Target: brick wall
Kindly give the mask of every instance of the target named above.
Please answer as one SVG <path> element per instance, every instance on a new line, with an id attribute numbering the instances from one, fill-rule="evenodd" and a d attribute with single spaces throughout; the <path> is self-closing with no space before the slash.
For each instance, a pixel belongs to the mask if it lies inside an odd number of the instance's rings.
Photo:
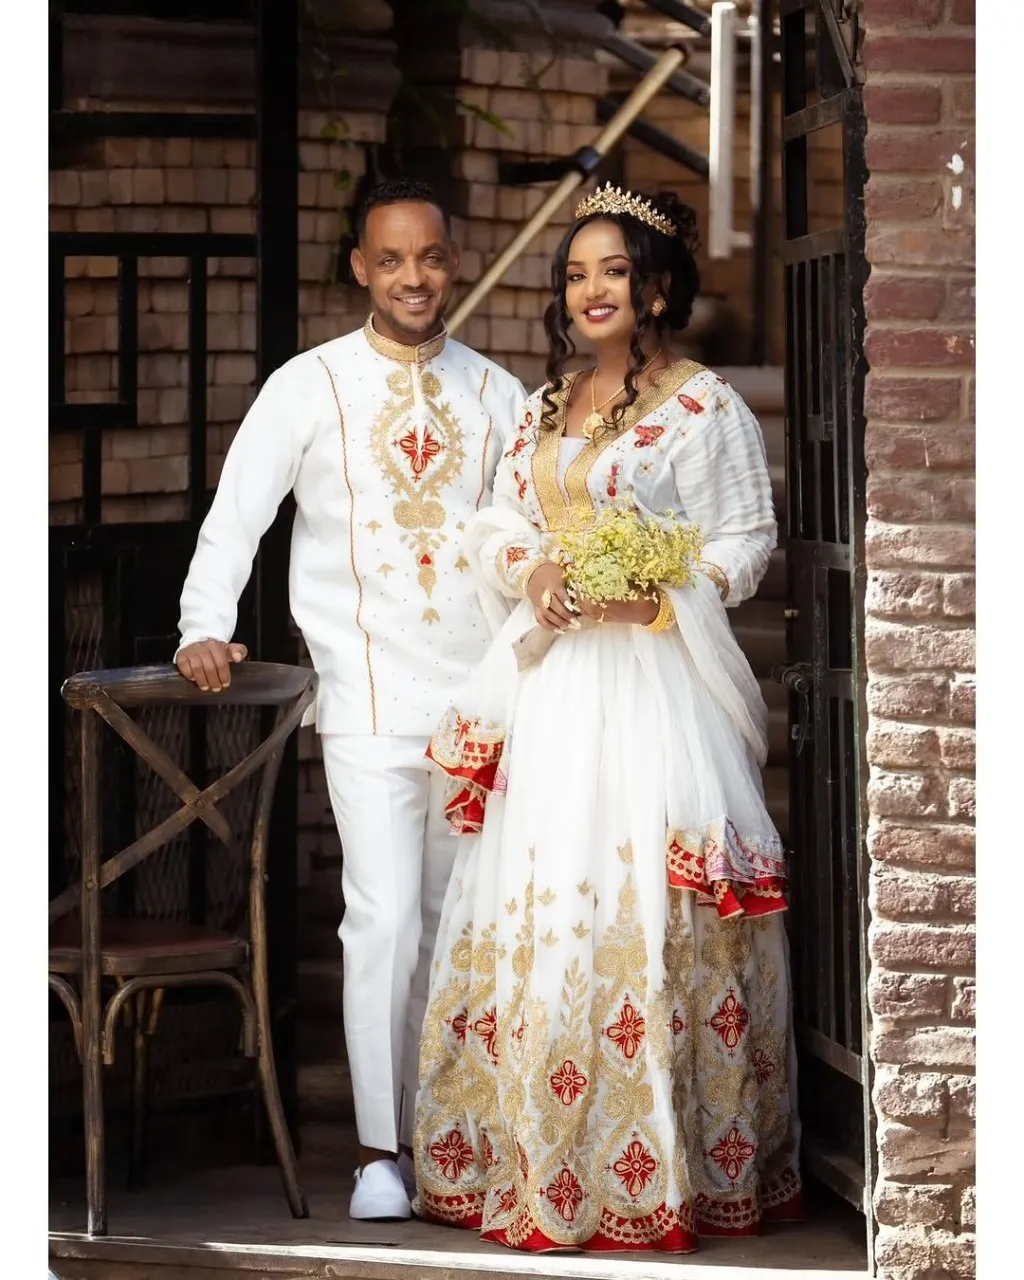
<path id="1" fill-rule="evenodd" d="M 974 0 L 864 0 L 868 183 L 866 351 L 870 366 L 866 390 L 868 487 L 866 645 L 868 669 L 869 847 L 871 860 L 870 998 L 879 1165 L 875 1192 L 878 1274 L 891 1280 L 974 1274 L 974 912 L 974 122 Z"/>
<path id="2" fill-rule="evenodd" d="M 50 225 L 52 230 L 253 233 L 256 227 L 254 145 L 246 141 L 115 138 L 92 144 L 50 173 Z M 182 259 L 140 259 L 139 338 L 139 420 L 137 425 L 103 433 L 103 522 L 183 519 L 187 486 L 187 263 Z M 344 198 L 335 180 L 342 168 L 359 174 L 365 161 L 359 143 L 384 138 L 383 116 L 347 114 L 349 130 L 345 143 L 323 142 L 326 115 L 306 110 L 300 116 L 300 341 L 303 347 L 321 342 L 362 322 L 362 291 L 330 284 Z M 207 401 L 209 483 L 214 486 L 230 441 L 255 392 L 256 308 L 255 260 L 215 259 L 209 263 Z M 115 398 L 117 381 L 116 260 L 99 258 L 69 258 L 66 267 L 67 399 L 76 403 L 98 403 Z M 51 519 L 59 524 L 77 521 L 81 494 L 80 436 L 63 433 L 51 436 Z"/>

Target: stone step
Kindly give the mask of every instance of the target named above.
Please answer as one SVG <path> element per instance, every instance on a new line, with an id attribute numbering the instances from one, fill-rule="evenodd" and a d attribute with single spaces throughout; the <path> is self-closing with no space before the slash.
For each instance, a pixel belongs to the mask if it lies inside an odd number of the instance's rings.
<path id="1" fill-rule="evenodd" d="M 772 414 L 781 416 L 784 412 L 784 393 L 785 385 L 784 370 L 777 366 L 716 366 L 715 372 L 732 385 L 759 420 L 762 414 Z"/>
<path id="2" fill-rule="evenodd" d="M 785 765 L 770 765 L 763 771 L 762 778 L 767 811 L 784 842 L 786 841 L 788 833 L 789 787 L 789 770 Z"/>
<path id="3" fill-rule="evenodd" d="M 730 610 L 730 618 L 735 635 L 757 678 L 770 676 L 772 668 L 784 662 L 786 657 L 783 611 L 783 606 L 779 600 L 763 599 L 759 596 Z"/>
<path id="4" fill-rule="evenodd" d="M 767 458 L 770 466 L 779 466 L 784 468 L 786 452 L 785 419 L 781 411 L 777 413 L 764 413 L 756 415 L 764 440 Z"/>
<path id="5" fill-rule="evenodd" d="M 774 602 L 781 606 L 785 603 L 787 585 L 786 580 L 786 568 L 785 551 L 783 547 L 777 547 L 773 552 L 764 577 L 759 585 L 756 598 L 763 601 Z"/>
<path id="6" fill-rule="evenodd" d="M 296 1049 L 299 1062 L 304 1064 L 333 1063 L 344 1055 L 343 988 L 343 969 L 340 954 L 328 959 L 312 957 L 308 954 L 299 962 L 297 980 L 297 1008 Z M 336 935 L 334 941 L 335 951 L 341 951 Z"/>
<path id="7" fill-rule="evenodd" d="M 354 1121 L 351 1079 L 345 1054 L 340 1052 L 333 1060 L 299 1064 L 297 1071 L 297 1084 L 300 1125 L 305 1126 L 312 1123 L 346 1124 Z"/>

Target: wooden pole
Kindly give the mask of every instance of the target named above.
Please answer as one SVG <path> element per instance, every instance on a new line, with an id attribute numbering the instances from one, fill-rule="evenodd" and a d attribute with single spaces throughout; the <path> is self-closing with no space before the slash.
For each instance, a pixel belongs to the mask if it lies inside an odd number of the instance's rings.
<path id="1" fill-rule="evenodd" d="M 448 332 L 453 333 L 472 315 L 481 302 L 500 281 L 512 264 L 545 227 L 553 215 L 578 186 L 585 181 L 585 174 L 575 169 L 565 175 L 528 221 L 485 272 L 458 306 L 447 323 Z M 668 49 L 659 59 L 605 126 L 592 145 L 593 151 L 603 158 L 623 136 L 635 120 L 685 59 L 679 49 Z"/>

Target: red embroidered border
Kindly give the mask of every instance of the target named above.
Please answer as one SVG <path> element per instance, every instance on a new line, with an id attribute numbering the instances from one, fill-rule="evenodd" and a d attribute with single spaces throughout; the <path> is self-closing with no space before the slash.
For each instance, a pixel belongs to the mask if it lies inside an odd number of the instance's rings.
<path id="1" fill-rule="evenodd" d="M 757 917 L 785 911 L 788 906 L 785 894 L 785 881 L 782 877 L 762 876 L 749 883 L 726 879 L 709 880 L 707 873 L 706 860 L 702 854 L 686 848 L 676 839 L 671 839 L 667 848 L 667 878 L 670 886 L 695 892 L 701 904 L 716 906 L 720 918 L 726 919 L 741 916 Z"/>
<path id="2" fill-rule="evenodd" d="M 461 759 L 469 763 L 461 765 L 447 764 L 438 759 L 431 742 L 426 751 L 426 756 L 454 781 L 445 803 L 445 812 L 453 831 L 459 834 L 476 834 L 482 829 L 487 795 L 499 788 L 499 768 L 504 742 L 490 743 L 479 743 L 467 736 L 462 743 Z"/>
<path id="3" fill-rule="evenodd" d="M 648 1252 L 689 1253 L 697 1250 L 699 1237 L 747 1237 L 757 1235 L 764 1224 L 802 1221 L 806 1217 L 797 1173 L 787 1168 L 776 1182 L 763 1189 L 759 1200 L 751 1197 L 730 1201 L 718 1201 L 698 1195 L 695 1211 L 684 1205 L 676 1212 L 663 1205 L 652 1214 L 636 1219 L 625 1219 L 604 1208 L 597 1231 L 583 1243 L 559 1244 L 535 1226 L 523 1239 L 521 1229 L 514 1232 L 519 1243 L 511 1243 L 506 1227 L 481 1232 L 484 1195 L 480 1191 L 443 1197 L 421 1192 L 419 1214 L 425 1221 L 480 1232 L 481 1239 L 523 1252 L 549 1252 L 575 1250 L 590 1252 Z"/>

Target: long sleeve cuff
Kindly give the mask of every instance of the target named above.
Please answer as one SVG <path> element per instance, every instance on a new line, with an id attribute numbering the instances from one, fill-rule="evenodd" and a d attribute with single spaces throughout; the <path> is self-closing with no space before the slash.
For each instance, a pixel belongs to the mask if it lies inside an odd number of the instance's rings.
<path id="1" fill-rule="evenodd" d="M 496 575 L 510 595 L 517 597 L 524 597 L 526 585 L 533 571 L 547 561 L 547 557 L 541 553 L 537 547 L 515 540 L 504 543 L 496 553 L 494 565 Z"/>

